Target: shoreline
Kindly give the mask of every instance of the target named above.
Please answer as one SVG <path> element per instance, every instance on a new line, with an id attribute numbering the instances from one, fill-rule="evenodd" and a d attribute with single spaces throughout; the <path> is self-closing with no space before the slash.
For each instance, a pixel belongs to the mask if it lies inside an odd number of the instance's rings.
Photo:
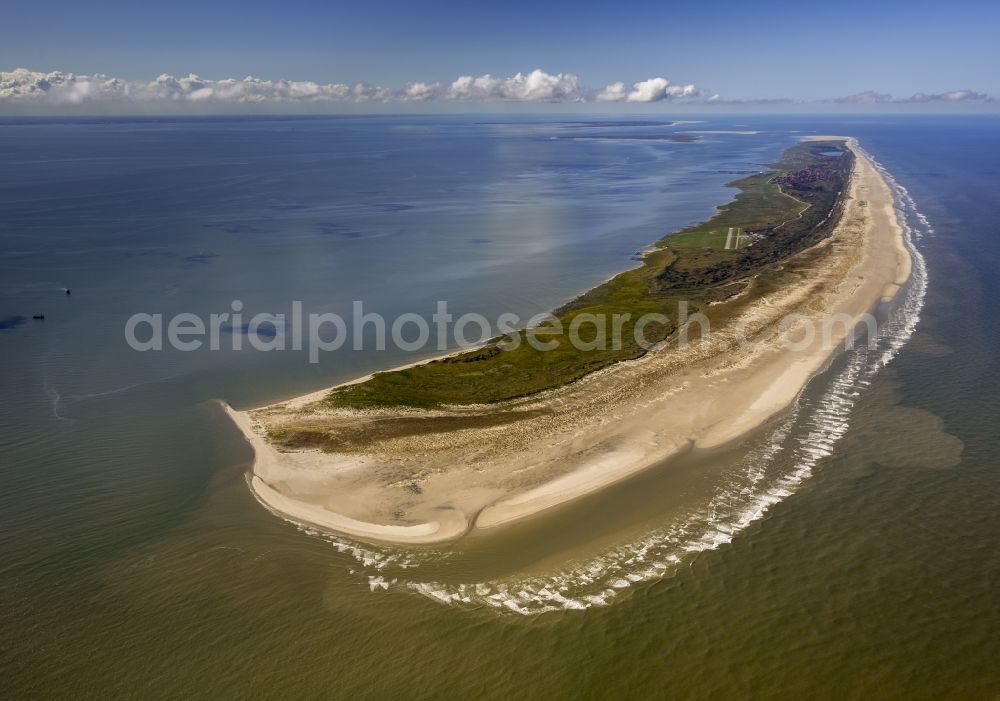
<path id="1" fill-rule="evenodd" d="M 821 296 L 824 315 L 845 314 L 855 321 L 825 349 L 819 343 L 797 351 L 778 348 L 778 334 L 753 352 L 721 351 L 701 344 L 682 350 L 653 351 L 643 357 L 604 368 L 572 384 L 486 410 L 472 407 L 473 411 L 548 410 L 556 415 L 505 426 L 455 431 L 450 435 L 387 441 L 365 454 L 332 454 L 315 451 L 278 451 L 263 435 L 268 423 L 280 419 L 281 411 L 300 411 L 323 400 L 332 387 L 246 412 L 223 407 L 255 451 L 248 483 L 260 503 L 284 518 L 361 539 L 404 544 L 428 544 L 454 540 L 471 531 L 501 527 L 609 486 L 690 448 L 713 448 L 739 439 L 791 405 L 811 379 L 826 367 L 862 315 L 879 303 L 890 301 L 910 274 L 911 260 L 893 209 L 892 191 L 853 140 L 845 137 L 811 137 L 815 140 L 845 140 L 855 155 L 849 196 L 833 236 L 792 258 L 811 252 L 834 260 L 812 271 L 803 263 L 803 282 L 770 294 L 751 310 L 756 316 L 810 310 Z M 419 483 L 401 478 L 418 469 Z M 713 345 L 728 341 L 725 328 Z M 424 457 L 415 461 L 409 455 L 416 448 Z M 431 361 L 429 357 L 400 367 L 410 367 Z M 336 386 L 361 383 L 371 375 Z M 427 413 L 417 410 L 396 415 Z"/>
<path id="2" fill-rule="evenodd" d="M 358 537 L 388 542 L 424 544 L 442 539 L 451 539 L 464 534 L 468 529 L 466 523 L 453 518 L 440 521 L 430 521 L 412 526 L 398 526 L 361 521 L 326 509 L 297 502 L 283 495 L 256 475 L 257 470 L 272 461 L 281 461 L 281 453 L 273 448 L 254 428 L 248 412 L 237 411 L 226 402 L 221 402 L 224 411 L 242 433 L 254 451 L 253 469 L 248 476 L 248 485 L 255 498 L 266 508 L 275 513 L 299 523 Z"/>

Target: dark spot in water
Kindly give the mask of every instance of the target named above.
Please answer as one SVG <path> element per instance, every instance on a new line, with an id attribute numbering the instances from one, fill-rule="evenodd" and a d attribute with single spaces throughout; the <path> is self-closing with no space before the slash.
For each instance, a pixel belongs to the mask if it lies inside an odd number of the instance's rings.
<path id="1" fill-rule="evenodd" d="M 201 264 L 208 264 L 215 258 L 219 257 L 219 254 L 210 252 L 211 253 L 202 253 L 186 256 L 182 259 L 185 263 L 194 265 Z"/>
<path id="2" fill-rule="evenodd" d="M 491 239 L 487 238 L 474 238 L 469 240 L 470 243 L 475 244 L 486 244 L 491 243 Z"/>
<path id="3" fill-rule="evenodd" d="M 415 209 L 414 205 L 399 203 L 375 203 L 375 204 L 368 205 L 372 207 L 384 212 L 397 212 Z"/>
<path id="4" fill-rule="evenodd" d="M 259 229 L 249 224 L 243 223 L 232 223 L 221 227 L 221 230 L 227 233 L 234 234 L 242 234 L 255 233 L 260 231 Z"/>
<path id="5" fill-rule="evenodd" d="M 320 222 L 315 225 L 320 234 L 338 236 L 351 239 L 357 239 L 362 237 L 361 233 L 348 227 L 329 222 Z"/>
<path id="6" fill-rule="evenodd" d="M 19 315 L 1 318 L 0 319 L 0 330 L 10 330 L 22 325 L 27 322 L 27 317 Z"/>

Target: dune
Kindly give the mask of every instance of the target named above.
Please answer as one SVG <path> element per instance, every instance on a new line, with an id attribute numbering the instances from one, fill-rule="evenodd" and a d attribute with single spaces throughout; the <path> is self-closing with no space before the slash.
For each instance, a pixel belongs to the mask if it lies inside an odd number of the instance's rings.
<path id="1" fill-rule="evenodd" d="M 427 410 L 401 409 L 370 412 L 332 408 L 322 401 L 330 389 L 249 411 L 226 410 L 255 451 L 249 484 L 260 503 L 285 518 L 362 539 L 400 543 L 433 543 L 453 540 L 475 529 L 491 529 L 523 519 L 613 484 L 689 449 L 714 447 L 736 441 L 791 405 L 810 379 L 823 369 L 873 306 L 890 301 L 910 275 L 910 260 L 895 213 L 891 190 L 875 168 L 849 137 L 813 137 L 846 140 L 856 156 L 843 215 L 831 236 L 783 263 L 794 281 L 759 297 L 734 320 L 705 339 L 680 348 L 665 344 L 636 360 L 621 362 L 560 388 L 503 404 Z M 325 425 L 366 426 L 444 415 L 469 418 L 468 428 L 424 433 L 374 434 L 370 442 L 334 454 L 317 450 L 283 451 L 267 440 L 267 432 L 296 421 L 323 421 Z M 805 334 L 809 327 L 824 330 L 810 339 Z M 470 421 L 498 417 L 503 421 Z"/>

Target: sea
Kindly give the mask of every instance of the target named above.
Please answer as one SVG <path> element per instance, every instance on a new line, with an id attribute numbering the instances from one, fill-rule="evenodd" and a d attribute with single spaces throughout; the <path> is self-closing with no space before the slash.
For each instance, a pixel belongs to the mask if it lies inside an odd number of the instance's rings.
<path id="1" fill-rule="evenodd" d="M 0 119 L 0 698 L 506 699 L 667 698 L 989 699 L 1000 694 L 1000 253 L 1000 117 L 948 115 L 636 117 L 498 115 L 424 116 Z M 726 183 L 763 169 L 799 138 L 816 133 L 853 135 L 890 182 L 914 263 L 913 275 L 894 302 L 877 310 L 882 323 L 874 341 L 840 353 L 789 409 L 737 444 L 684 456 L 537 518 L 441 546 L 396 547 L 356 541 L 282 520 L 256 502 L 245 482 L 253 454 L 220 406 L 257 407 L 437 353 L 347 344 L 313 359 L 306 350 L 260 350 L 249 343 L 245 323 L 223 326 L 219 348 L 135 350 L 126 338 L 130 317 L 231 312 L 289 314 L 293 306 L 350 317 L 355 304 L 391 319 L 408 313 L 429 319 L 443 300 L 453 314 L 542 314 L 635 263 L 635 253 L 670 232 L 705 219 L 736 192 Z"/>

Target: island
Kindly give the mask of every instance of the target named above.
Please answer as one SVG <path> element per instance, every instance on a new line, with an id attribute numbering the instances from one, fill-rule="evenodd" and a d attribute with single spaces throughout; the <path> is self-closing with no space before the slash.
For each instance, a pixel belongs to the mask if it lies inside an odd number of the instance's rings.
<path id="1" fill-rule="evenodd" d="M 910 257 L 896 219 L 891 189 L 852 138 L 828 136 L 807 138 L 788 149 L 774 167 L 731 183 L 739 192 L 705 222 L 665 236 L 639 255 L 640 263 L 555 310 L 550 322 L 495 338 L 483 346 L 381 373 L 248 412 L 225 408 L 255 450 L 248 481 L 257 500 L 283 518 L 362 539 L 402 543 L 438 543 L 456 539 L 473 530 L 499 527 L 593 492 L 686 451 L 716 447 L 738 439 L 791 405 L 809 379 L 822 370 L 868 310 L 892 299 L 910 274 Z M 581 316 L 625 319 L 616 328 L 578 325 L 591 331 L 585 350 L 566 342 L 547 352 L 526 341 L 531 334 L 557 340 Z M 711 334 L 697 334 L 694 319 L 709 321 Z M 829 332 L 809 338 L 803 329 L 810 324 Z M 634 324 L 646 319 L 638 335 Z"/>

